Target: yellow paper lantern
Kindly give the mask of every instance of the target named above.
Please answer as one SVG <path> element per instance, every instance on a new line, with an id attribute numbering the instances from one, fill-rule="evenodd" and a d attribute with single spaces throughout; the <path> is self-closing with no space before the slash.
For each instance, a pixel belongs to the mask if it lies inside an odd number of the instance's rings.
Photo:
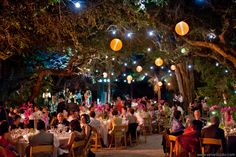
<path id="1" fill-rule="evenodd" d="M 142 70 L 142 66 L 137 66 L 136 69 L 137 72 L 141 72 Z"/>
<path id="2" fill-rule="evenodd" d="M 160 57 L 156 59 L 155 62 L 156 66 L 160 66 L 163 65 L 163 61 L 164 62 L 162 58 L 161 59 Z"/>
<path id="3" fill-rule="evenodd" d="M 174 71 L 175 69 L 176 71 L 176 66 L 175 65 L 171 65 L 170 69 Z"/>
<path id="4" fill-rule="evenodd" d="M 110 42 L 110 46 L 113 51 L 117 51 L 121 50 L 122 46 L 122 41 L 119 39 L 116 38 L 114 39 Z"/>
<path id="5" fill-rule="evenodd" d="M 128 75 L 127 78 L 128 81 L 132 81 L 133 77 L 130 75 Z"/>
<path id="6" fill-rule="evenodd" d="M 164 84 L 160 81 L 158 83 L 159 88 L 160 87 Z"/>
<path id="7" fill-rule="evenodd" d="M 187 23 L 183 21 L 182 21 L 178 23 L 177 23 L 175 27 L 175 30 L 178 35 L 182 36 L 186 35 L 189 31 L 189 27 Z"/>

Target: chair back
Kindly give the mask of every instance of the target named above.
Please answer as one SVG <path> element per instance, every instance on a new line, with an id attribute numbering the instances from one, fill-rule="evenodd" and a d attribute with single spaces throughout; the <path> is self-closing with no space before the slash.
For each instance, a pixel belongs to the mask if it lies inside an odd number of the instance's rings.
<path id="1" fill-rule="evenodd" d="M 44 153 L 42 152 L 47 153 L 51 153 L 53 155 L 54 150 L 54 146 L 52 145 L 42 145 L 40 146 L 31 146 L 30 149 L 30 157 L 33 157 L 33 154 L 36 153 Z"/>
<path id="2" fill-rule="evenodd" d="M 205 150 L 204 146 L 207 145 L 213 145 L 220 146 L 220 151 L 222 151 L 222 147 L 223 149 L 222 144 L 222 143 L 221 139 L 209 138 L 200 138 L 200 142 L 202 154 L 204 157 Z"/>
<path id="3" fill-rule="evenodd" d="M 7 157 L 7 155 L 4 148 L 1 146 L 0 147 L 0 153 L 3 157 Z"/>
<path id="4" fill-rule="evenodd" d="M 94 144 L 91 144 L 91 147 L 94 147 L 96 152 L 98 148 L 98 147 L 102 147 L 100 139 L 100 134 L 98 130 L 96 129 L 98 128 L 92 127 L 92 136 L 91 134 L 92 138 L 91 140 L 92 140 Z"/>
<path id="5" fill-rule="evenodd" d="M 176 141 L 177 137 L 172 135 L 167 136 L 169 137 L 168 140 L 169 138 L 170 148 L 170 157 L 174 156 L 173 155 L 174 149 L 174 145 Z"/>
<path id="6" fill-rule="evenodd" d="M 117 143 L 120 143 L 122 138 L 124 139 L 125 148 L 127 146 L 126 135 L 127 129 L 128 131 L 128 126 L 126 125 L 117 125 L 119 126 L 114 126 L 114 128 L 113 132 L 114 132 L 113 136 L 115 144 L 115 148 L 117 148 Z"/>

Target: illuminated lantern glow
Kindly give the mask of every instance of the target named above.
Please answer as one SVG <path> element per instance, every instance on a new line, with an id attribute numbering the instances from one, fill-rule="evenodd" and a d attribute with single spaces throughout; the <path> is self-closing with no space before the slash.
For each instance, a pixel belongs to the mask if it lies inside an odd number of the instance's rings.
<path id="1" fill-rule="evenodd" d="M 108 74 L 105 72 L 103 72 L 103 77 L 106 78 L 107 78 Z"/>
<path id="2" fill-rule="evenodd" d="M 117 51 L 121 50 L 122 46 L 123 45 L 121 40 L 116 38 L 114 39 L 110 42 L 110 46 L 113 51 Z"/>
<path id="3" fill-rule="evenodd" d="M 137 72 L 141 72 L 143 68 L 141 67 L 143 66 L 137 66 L 136 69 Z"/>
<path id="4" fill-rule="evenodd" d="M 160 57 L 156 59 L 155 62 L 156 66 L 162 66 L 164 62 L 162 58 L 161 59 Z"/>
<path id="5" fill-rule="evenodd" d="M 158 83 L 159 88 L 160 87 L 164 84 L 160 81 Z"/>
<path id="6" fill-rule="evenodd" d="M 132 81 L 133 77 L 130 75 L 127 76 L 127 81 Z"/>
<path id="7" fill-rule="evenodd" d="M 175 27 L 175 30 L 178 35 L 182 36 L 186 35 L 189 31 L 189 27 L 187 23 L 183 21 L 182 21 L 178 23 L 177 23 Z"/>
<path id="8" fill-rule="evenodd" d="M 175 65 L 171 65 L 170 69 L 174 71 L 175 69 L 176 71 L 176 66 Z"/>

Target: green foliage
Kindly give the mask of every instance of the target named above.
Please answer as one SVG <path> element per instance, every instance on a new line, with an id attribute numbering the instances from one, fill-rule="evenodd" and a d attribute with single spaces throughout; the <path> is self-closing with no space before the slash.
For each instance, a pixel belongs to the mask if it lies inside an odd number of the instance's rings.
<path id="1" fill-rule="evenodd" d="M 195 59 L 195 69 L 201 76 L 201 84 L 199 88 L 198 86 L 198 92 L 200 96 L 205 96 L 209 97 L 208 104 L 211 105 L 219 104 L 223 104 L 223 94 L 225 94 L 227 98 L 228 104 L 226 105 L 235 105 L 236 101 L 235 95 L 233 91 L 233 86 L 235 86 L 235 82 L 236 78 L 235 77 L 235 73 L 230 72 L 230 71 L 227 73 L 224 71 L 228 68 L 221 65 L 217 66 L 216 67 L 216 62 L 213 61 L 209 59 L 204 58 L 204 61 L 202 58 L 199 58 Z"/>

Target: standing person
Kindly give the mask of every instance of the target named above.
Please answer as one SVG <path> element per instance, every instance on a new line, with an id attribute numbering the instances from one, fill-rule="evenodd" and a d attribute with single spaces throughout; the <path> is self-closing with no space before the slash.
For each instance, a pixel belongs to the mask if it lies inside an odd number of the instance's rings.
<path id="1" fill-rule="evenodd" d="M 126 94 L 125 99 L 125 104 L 124 104 L 127 108 L 131 108 L 131 100 L 128 94 L 127 96 Z"/>
<path id="2" fill-rule="evenodd" d="M 59 98 L 59 102 L 57 108 L 57 113 L 63 113 L 63 110 L 66 110 L 64 97 L 61 95 Z"/>
<path id="3" fill-rule="evenodd" d="M 117 97 L 117 101 L 116 102 L 117 108 L 120 114 L 122 111 L 122 101 L 120 97 Z"/>
<path id="4" fill-rule="evenodd" d="M 42 97 L 44 100 L 44 105 L 46 105 L 50 110 L 50 106 L 51 92 L 50 94 L 49 89 L 45 89 L 47 90 L 43 93 Z"/>

